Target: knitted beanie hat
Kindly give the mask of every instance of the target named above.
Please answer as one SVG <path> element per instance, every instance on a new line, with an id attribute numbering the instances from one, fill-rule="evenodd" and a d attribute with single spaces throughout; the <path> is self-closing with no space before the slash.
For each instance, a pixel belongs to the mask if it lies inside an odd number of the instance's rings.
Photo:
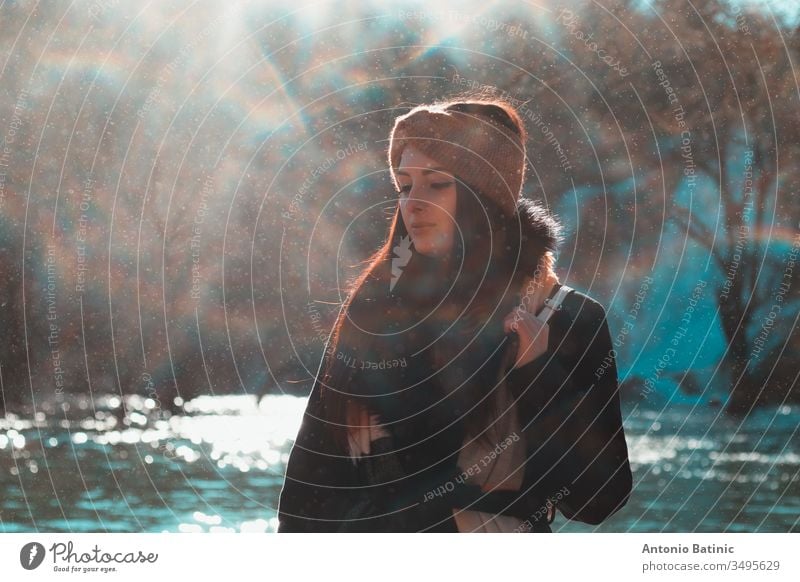
<path id="1" fill-rule="evenodd" d="M 396 118 L 390 137 L 388 155 L 394 188 L 401 189 L 396 174 L 405 145 L 412 145 L 450 170 L 458 179 L 494 200 L 508 217 L 514 214 L 525 176 L 525 152 L 526 131 L 518 114 L 511 106 L 495 100 L 491 101 L 470 100 L 417 106 L 407 113 Z"/>

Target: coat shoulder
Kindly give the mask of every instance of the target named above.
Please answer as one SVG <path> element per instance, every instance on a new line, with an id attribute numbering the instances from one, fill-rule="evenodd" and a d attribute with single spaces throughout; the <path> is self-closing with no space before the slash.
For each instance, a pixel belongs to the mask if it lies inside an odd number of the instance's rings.
<path id="1" fill-rule="evenodd" d="M 576 366 L 582 359 L 587 366 L 586 361 L 605 356 L 597 354 L 598 350 L 605 350 L 605 344 L 609 334 L 605 307 L 597 300 L 588 294 L 578 289 L 574 289 L 565 296 L 561 304 L 561 309 L 551 317 L 550 322 L 551 343 L 560 359 L 570 366 Z"/>
<path id="2" fill-rule="evenodd" d="M 594 324 L 602 323 L 606 318 L 606 310 L 602 303 L 590 295 L 577 289 L 573 288 L 573 290 L 565 296 L 562 302 L 562 309 L 571 319 L 581 323 Z"/>

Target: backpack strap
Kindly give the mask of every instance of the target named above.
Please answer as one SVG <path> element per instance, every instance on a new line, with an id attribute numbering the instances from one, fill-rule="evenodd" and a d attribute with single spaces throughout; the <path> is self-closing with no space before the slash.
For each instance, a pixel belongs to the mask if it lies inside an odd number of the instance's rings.
<path id="1" fill-rule="evenodd" d="M 549 297 L 545 299 L 543 308 L 536 317 L 536 318 L 543 323 L 547 323 L 549 319 L 555 311 L 561 310 L 561 304 L 567 294 L 573 291 L 574 289 L 566 285 L 562 284 L 556 293 L 552 298 Z"/>

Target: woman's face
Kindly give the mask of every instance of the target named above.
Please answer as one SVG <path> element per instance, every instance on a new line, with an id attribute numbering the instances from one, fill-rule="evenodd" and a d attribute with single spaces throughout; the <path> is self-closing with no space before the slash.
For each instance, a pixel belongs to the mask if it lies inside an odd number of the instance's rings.
<path id="1" fill-rule="evenodd" d="M 453 174 L 436 161 L 410 145 L 404 148 L 396 173 L 401 191 L 399 195 L 402 218 L 416 250 L 427 256 L 439 258 L 447 258 L 452 250 L 456 231 L 456 181 Z"/>

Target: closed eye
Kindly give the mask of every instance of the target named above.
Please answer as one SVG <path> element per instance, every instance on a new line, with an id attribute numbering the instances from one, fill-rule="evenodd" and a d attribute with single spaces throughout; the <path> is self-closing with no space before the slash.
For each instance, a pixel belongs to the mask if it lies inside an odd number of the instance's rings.
<path id="1" fill-rule="evenodd" d="M 443 189 L 454 184 L 455 183 L 451 181 L 449 182 L 433 183 L 429 186 L 436 189 Z M 406 193 L 410 191 L 412 185 L 408 185 L 401 187 L 398 193 Z"/>

